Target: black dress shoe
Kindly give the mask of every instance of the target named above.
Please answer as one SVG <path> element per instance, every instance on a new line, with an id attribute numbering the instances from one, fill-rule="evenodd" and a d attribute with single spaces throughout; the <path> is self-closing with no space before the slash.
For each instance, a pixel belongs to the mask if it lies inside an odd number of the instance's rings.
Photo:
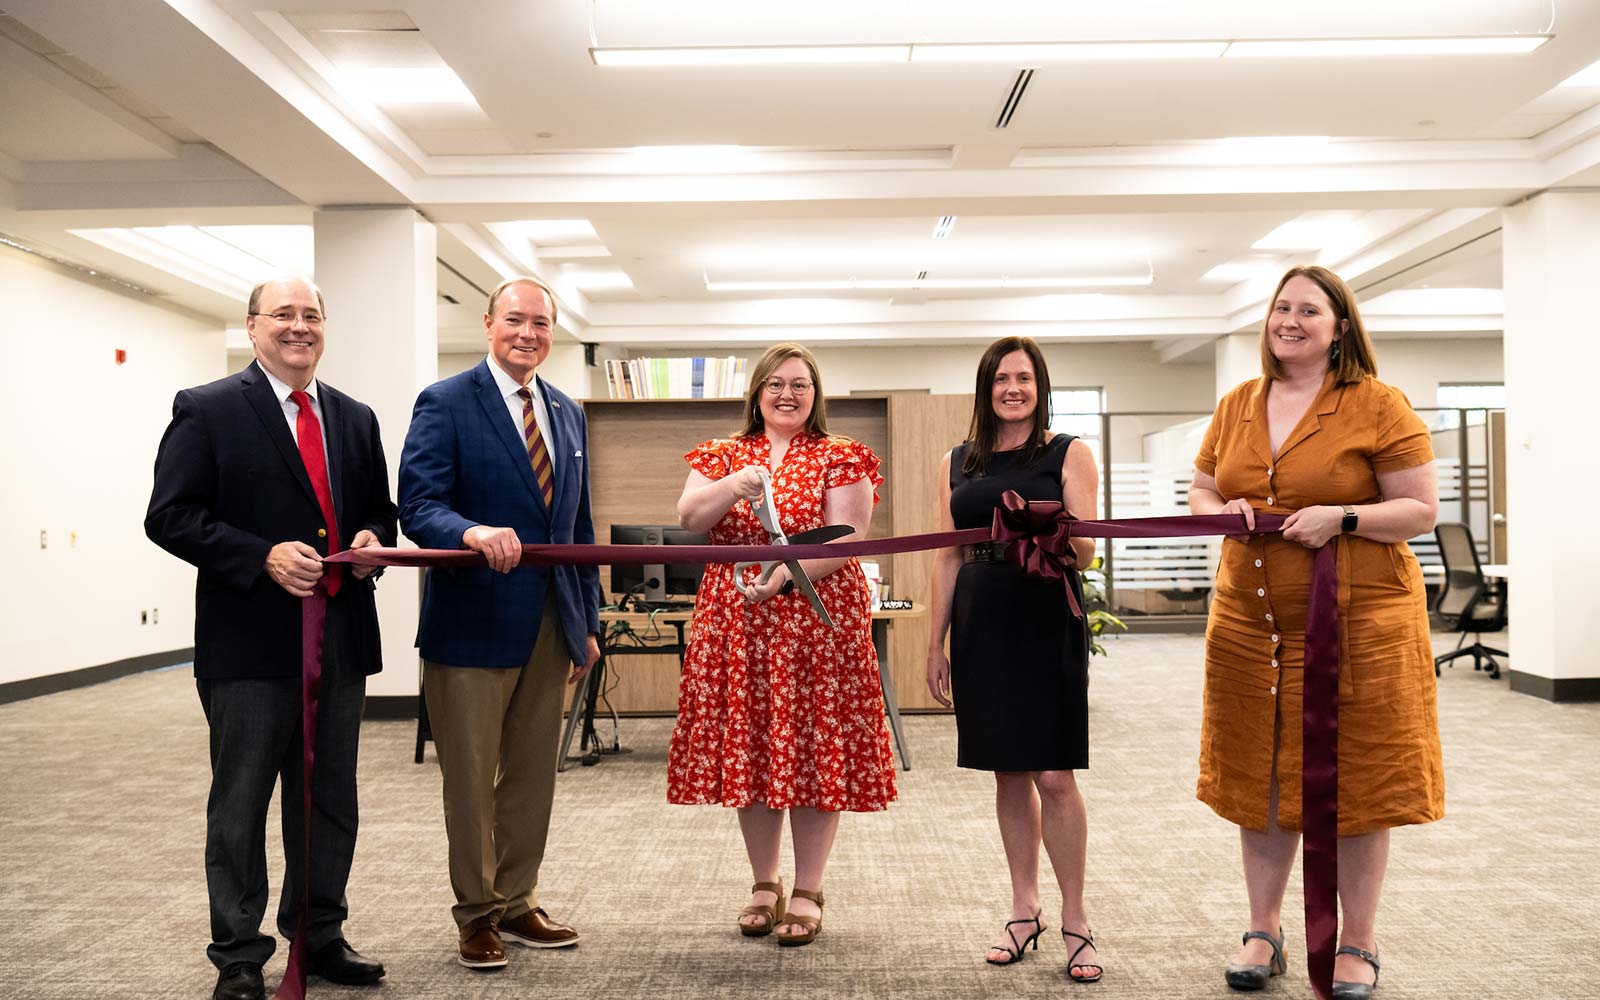
<path id="1" fill-rule="evenodd" d="M 266 995 L 260 965 L 247 962 L 235 962 L 222 969 L 213 993 L 213 1000 L 265 1000 Z"/>
<path id="2" fill-rule="evenodd" d="M 328 943 L 310 954 L 307 973 L 319 976 L 331 982 L 344 985 L 369 985 L 377 983 L 386 974 L 382 963 L 364 957 L 355 951 L 344 939 L 340 938 Z"/>

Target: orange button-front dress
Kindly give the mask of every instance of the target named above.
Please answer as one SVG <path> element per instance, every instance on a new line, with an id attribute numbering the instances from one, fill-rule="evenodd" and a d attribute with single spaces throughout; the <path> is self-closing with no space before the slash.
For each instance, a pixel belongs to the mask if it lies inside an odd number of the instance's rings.
<path id="1" fill-rule="evenodd" d="M 1426 596 L 1419 564 L 1408 547 L 1341 534 L 1328 543 L 1337 546 L 1340 659 L 1338 737 L 1338 834 L 1347 836 L 1440 819 L 1444 812 L 1443 772 Z M 1222 817 L 1247 828 L 1266 830 L 1277 741 L 1278 825 L 1286 830 L 1300 830 L 1304 633 L 1314 551 L 1274 534 L 1224 542 L 1207 632 L 1203 715 L 1197 796 Z M 1266 378 L 1243 383 L 1220 400 L 1195 465 L 1214 478 L 1224 500 L 1245 497 L 1256 511 L 1287 514 L 1308 506 L 1379 503 L 1378 474 L 1418 467 L 1434 460 L 1430 434 L 1401 391 L 1374 379 L 1338 386 L 1330 372 L 1316 400 L 1273 456 L 1269 439 Z"/>

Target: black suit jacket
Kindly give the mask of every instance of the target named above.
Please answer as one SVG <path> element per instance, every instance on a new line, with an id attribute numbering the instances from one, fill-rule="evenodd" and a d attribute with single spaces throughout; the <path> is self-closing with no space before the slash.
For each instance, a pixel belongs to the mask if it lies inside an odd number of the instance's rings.
<path id="1" fill-rule="evenodd" d="M 196 588 L 195 675 L 200 678 L 298 677 L 301 671 L 301 603 L 265 573 L 266 554 L 277 543 L 299 539 L 327 555 L 327 540 L 316 535 L 324 519 L 281 405 L 260 367 L 254 362 L 241 373 L 176 394 L 172 420 L 160 442 L 145 530 L 153 542 L 199 569 Z M 397 520 L 376 418 L 371 408 L 319 382 L 331 491 L 341 540 L 347 545 L 361 529 L 372 530 L 384 546 L 395 545 Z M 371 577 L 360 581 L 347 574 L 329 613 L 339 615 L 337 656 L 343 672 L 369 674 L 381 670 L 381 647 Z"/>

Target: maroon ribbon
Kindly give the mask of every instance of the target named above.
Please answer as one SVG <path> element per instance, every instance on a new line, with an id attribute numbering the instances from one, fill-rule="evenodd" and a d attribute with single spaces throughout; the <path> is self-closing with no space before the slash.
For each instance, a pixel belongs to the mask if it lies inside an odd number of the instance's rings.
<path id="1" fill-rule="evenodd" d="M 1007 562 L 1040 579 L 1066 581 L 1068 568 L 1076 569 L 1070 538 L 1164 538 L 1275 533 L 1281 529 L 1285 516 L 1257 513 L 1255 529 L 1245 528 L 1242 514 L 1224 514 L 1094 520 L 1075 520 L 1058 501 L 1026 501 L 1008 490 L 990 527 L 813 545 L 652 545 L 524 544 L 523 565 L 683 564 L 872 556 L 989 542 L 1007 545 Z M 1307 616 L 1303 714 L 1302 819 L 1308 966 L 1315 991 L 1322 1000 L 1330 1000 L 1337 927 L 1337 739 L 1339 647 L 1336 548 L 1329 543 L 1317 551 Z M 435 567 L 483 565 L 483 555 L 471 550 L 392 549 L 374 546 L 330 555 L 324 562 L 374 566 Z M 316 687 L 320 684 L 321 636 L 325 599 L 320 588 L 306 603 L 305 626 L 306 726 L 306 788 L 309 797 Z M 275 995 L 282 1000 L 302 1000 L 304 970 L 300 971 L 299 993 L 288 993 L 290 972 Z M 1083 615 L 1068 587 L 1069 602 L 1079 617 Z M 296 969 L 292 947 L 289 968 Z"/>
<path id="2" fill-rule="evenodd" d="M 322 679 L 322 657 L 328 595 L 323 581 L 319 581 L 311 595 L 302 600 L 302 768 L 303 793 L 302 869 L 299 875 L 299 896 L 296 929 L 291 945 L 286 970 L 274 994 L 274 1000 L 304 1000 L 306 989 L 308 956 L 306 939 L 310 882 L 312 795 L 318 706 Z"/>
<path id="3" fill-rule="evenodd" d="M 1338 762 L 1338 710 L 1340 651 L 1336 546 L 1330 542 L 1317 550 L 1308 602 L 1304 660 L 1302 730 L 1302 842 L 1308 974 L 1320 1000 L 1330 1000 L 1338 932 L 1337 888 Z"/>

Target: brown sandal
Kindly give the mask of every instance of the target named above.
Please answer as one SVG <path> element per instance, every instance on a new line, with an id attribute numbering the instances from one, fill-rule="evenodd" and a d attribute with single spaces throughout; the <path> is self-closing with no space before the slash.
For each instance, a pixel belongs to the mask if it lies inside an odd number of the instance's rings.
<path id="1" fill-rule="evenodd" d="M 797 925 L 805 929 L 802 933 L 790 933 L 778 932 L 775 936 L 781 946 L 798 946 L 812 943 L 820 932 L 821 924 L 821 916 L 805 916 L 786 913 L 778 923 Z M 791 893 L 791 901 L 795 898 L 804 898 L 816 903 L 820 911 L 824 905 L 824 899 L 821 892 L 813 892 L 797 888 Z"/>
<path id="2" fill-rule="evenodd" d="M 738 927 L 742 935 L 749 937 L 762 937 L 771 934 L 779 922 L 779 916 L 783 911 L 785 902 L 783 886 L 781 880 L 777 882 L 756 882 L 751 889 L 752 894 L 762 891 L 771 892 L 776 895 L 776 902 L 772 905 L 749 905 L 740 910 Z M 744 923 L 744 918 L 754 916 L 763 918 L 760 923 L 750 924 Z"/>

